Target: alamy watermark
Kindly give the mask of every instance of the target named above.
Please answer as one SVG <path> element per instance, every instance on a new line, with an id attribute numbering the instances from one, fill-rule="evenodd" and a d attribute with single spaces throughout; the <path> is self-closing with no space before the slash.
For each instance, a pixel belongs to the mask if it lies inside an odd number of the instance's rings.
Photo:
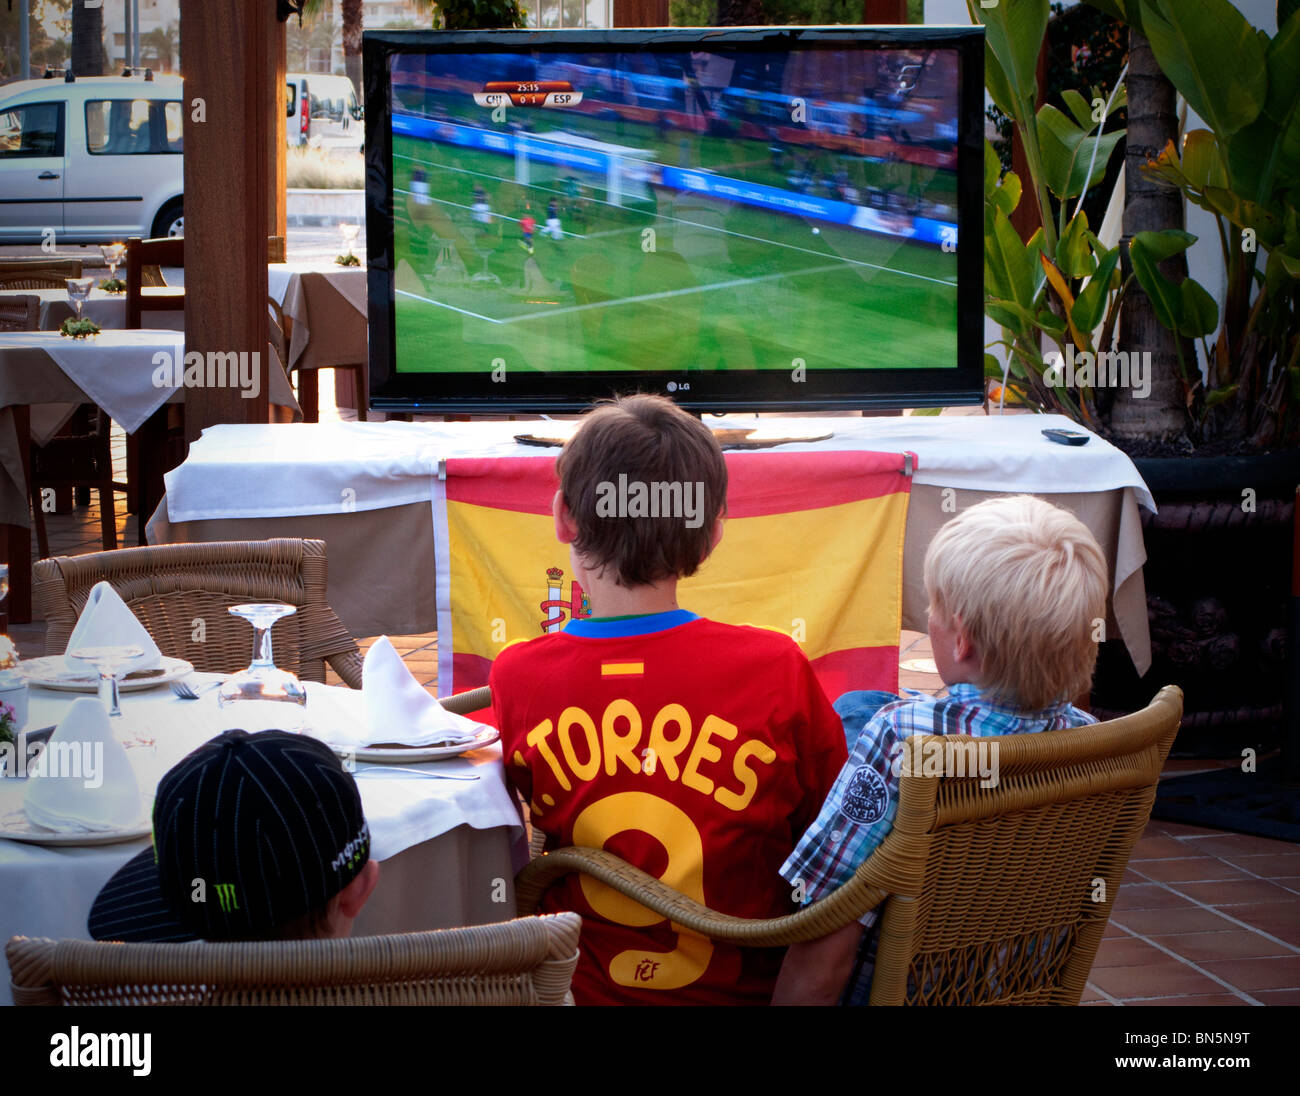
<path id="1" fill-rule="evenodd" d="M 1055 351 L 1044 356 L 1048 367 L 1044 374 L 1044 382 L 1051 386 L 1102 388 L 1110 387 L 1133 388 L 1134 398 L 1147 398 L 1151 392 L 1152 371 L 1151 352 L 1103 351 L 1097 354 L 1087 351 L 1077 351 L 1073 344 L 1067 344 L 1065 356 Z"/>
<path id="2" fill-rule="evenodd" d="M 0 762 L 4 762 L 4 776 L 20 779 L 31 777 L 80 779 L 86 789 L 97 789 L 103 785 L 103 742 L 78 741 L 28 742 L 25 733 L 20 733 L 15 740 L 0 742 Z"/>
<path id="3" fill-rule="evenodd" d="M 155 369 L 152 375 L 152 384 L 157 388 L 235 388 L 240 390 L 242 398 L 249 399 L 256 398 L 261 392 L 261 352 L 187 352 L 182 359 L 166 351 L 159 351 L 152 358 Z"/>
<path id="4" fill-rule="evenodd" d="M 704 493 L 704 482 L 658 481 L 646 482 L 628 479 L 627 474 L 620 474 L 617 483 L 602 481 L 597 486 L 596 513 L 598 517 L 609 518 L 668 517 L 685 519 L 685 527 L 693 529 L 700 528 L 703 523 Z"/>

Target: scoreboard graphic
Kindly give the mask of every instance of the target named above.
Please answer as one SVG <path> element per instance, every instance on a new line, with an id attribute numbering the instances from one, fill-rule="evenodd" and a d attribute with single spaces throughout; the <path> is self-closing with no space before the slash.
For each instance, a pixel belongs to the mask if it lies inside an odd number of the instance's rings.
<path id="1" fill-rule="evenodd" d="M 494 81 L 485 83 L 481 92 L 474 93 L 475 103 L 480 106 L 493 108 L 505 106 L 554 108 L 575 106 L 582 102 L 582 91 L 575 91 L 571 83 L 567 81 Z"/>

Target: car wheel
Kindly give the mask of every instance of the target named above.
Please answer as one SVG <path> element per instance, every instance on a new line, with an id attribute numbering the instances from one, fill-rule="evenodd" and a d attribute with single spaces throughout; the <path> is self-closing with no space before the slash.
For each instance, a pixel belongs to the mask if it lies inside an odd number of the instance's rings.
<path id="1" fill-rule="evenodd" d="M 178 199 L 164 206 L 155 219 L 152 228 L 152 238 L 177 237 L 182 237 L 184 233 L 183 203 Z"/>

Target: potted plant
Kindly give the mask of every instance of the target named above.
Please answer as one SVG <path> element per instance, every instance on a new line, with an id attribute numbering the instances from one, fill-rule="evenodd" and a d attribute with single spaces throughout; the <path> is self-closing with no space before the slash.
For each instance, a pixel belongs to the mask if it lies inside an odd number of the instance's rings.
<path id="1" fill-rule="evenodd" d="M 1012 119 L 1024 147 L 1031 178 L 1023 182 L 991 161 L 986 170 L 986 312 L 1004 328 L 1007 365 L 989 357 L 989 371 L 1032 407 L 1067 413 L 1129 452 L 1157 498 L 1161 514 L 1145 516 L 1154 665 L 1141 681 L 1116 643 L 1104 645 L 1094 698 L 1099 715 L 1142 706 L 1160 683 L 1180 683 L 1189 703 L 1177 750 L 1221 753 L 1274 743 L 1282 721 L 1292 513 L 1300 460 L 1300 1 L 1279 0 L 1279 33 L 1271 38 L 1251 25 L 1227 0 L 1085 0 L 1127 24 L 1130 38 L 1125 233 L 1118 247 L 1108 251 L 1071 209 L 1101 173 L 1080 165 L 1104 163 L 1114 148 L 1099 123 L 1083 95 L 1065 93 L 1066 111 L 1036 104 L 1035 66 L 1049 17 L 1047 0 L 1006 0 L 989 10 L 970 0 L 971 17 L 987 26 L 987 82 L 997 106 Z M 1186 274 L 1185 201 L 1210 211 L 1227 275 L 1218 297 Z M 1012 230 L 1008 215 L 1029 193 L 1043 212 L 1040 228 L 1026 243 Z M 1179 133 L 1174 88 L 1206 122 Z M 1151 363 L 1149 384 L 1114 376 L 1119 363 Z M 1071 353 L 1091 369 L 1063 370 Z"/>

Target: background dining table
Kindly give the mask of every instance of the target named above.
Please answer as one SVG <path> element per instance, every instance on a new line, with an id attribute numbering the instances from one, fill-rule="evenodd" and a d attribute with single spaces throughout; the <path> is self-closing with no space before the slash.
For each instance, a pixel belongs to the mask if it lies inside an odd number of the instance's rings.
<path id="1" fill-rule="evenodd" d="M 120 330 L 126 327 L 126 293 L 109 293 L 96 286 L 83 304 L 82 315 L 106 330 Z M 42 289 L 0 293 L 0 298 L 15 296 L 36 296 L 40 299 L 39 330 L 56 332 L 64 321 L 74 316 L 74 310 L 65 289 Z M 142 327 L 180 331 L 184 329 L 184 312 L 175 310 L 151 311 L 147 306 L 142 309 Z M 151 297 L 176 295 L 177 289 L 148 287 L 141 291 L 146 301 Z"/>
<path id="2" fill-rule="evenodd" d="M 514 875 L 528 857 L 520 808 L 506 786 L 499 744 L 491 744 L 453 759 L 391 767 L 358 760 L 354 768 L 372 838 L 372 855 L 380 864 L 379 884 L 353 927 L 356 936 L 502 922 L 515 916 Z M 88 940 L 86 920 L 97 892 L 120 867 L 150 845 L 147 835 L 118 843 L 50 846 L 0 838 L 0 943 L 15 935 Z M 146 820 L 158 779 L 182 757 L 224 729 L 242 724 L 238 705 L 220 709 L 210 688 L 195 701 L 181 700 L 166 686 L 122 694 L 122 716 L 114 721 L 114 736 L 124 745 L 142 794 L 142 813 Z M 343 712 L 355 710 L 338 695 L 352 690 L 308 683 L 308 704 L 287 714 L 306 716 L 305 733 L 323 733 Z M 31 688 L 29 730 L 57 723 L 77 697 L 76 693 Z M 27 785 L 41 776 L 16 777 L 0 775 L 0 832 L 13 823 Z M 7 979 L 0 979 L 0 1004 L 12 1003 Z M 194 674 L 190 679 L 199 685 L 220 680 L 220 675 Z M 442 779 L 437 774 L 479 776 L 473 781 Z"/>
<path id="3" fill-rule="evenodd" d="M 173 362 L 184 359 L 184 333 L 161 329 L 121 330 L 107 329 L 89 339 L 65 338 L 55 331 L 0 332 L 0 549 L 10 566 L 11 593 L 7 606 L 9 620 L 18 623 L 30 620 L 30 523 L 28 467 L 30 441 L 42 444 L 51 438 L 80 404 L 95 403 L 128 434 L 141 435 L 139 480 L 143 486 L 142 513 L 149 514 L 162 494 L 161 439 L 157 412 L 168 402 L 182 402 L 185 390 L 173 384 L 175 377 L 159 373 L 158 354 L 165 353 Z M 297 418 L 302 415 L 284 370 L 277 364 L 268 370 L 270 403 L 288 408 Z"/>
<path id="4" fill-rule="evenodd" d="M 300 370 L 299 383 L 304 405 L 315 406 L 318 381 L 315 370 L 365 364 L 367 360 L 367 271 L 365 267 L 346 267 L 333 262 L 299 262 L 268 265 L 268 294 L 278 302 L 285 316 L 289 344 L 288 367 Z M 355 407 L 354 386 L 339 373 L 336 377 L 336 402 L 339 407 Z"/>

